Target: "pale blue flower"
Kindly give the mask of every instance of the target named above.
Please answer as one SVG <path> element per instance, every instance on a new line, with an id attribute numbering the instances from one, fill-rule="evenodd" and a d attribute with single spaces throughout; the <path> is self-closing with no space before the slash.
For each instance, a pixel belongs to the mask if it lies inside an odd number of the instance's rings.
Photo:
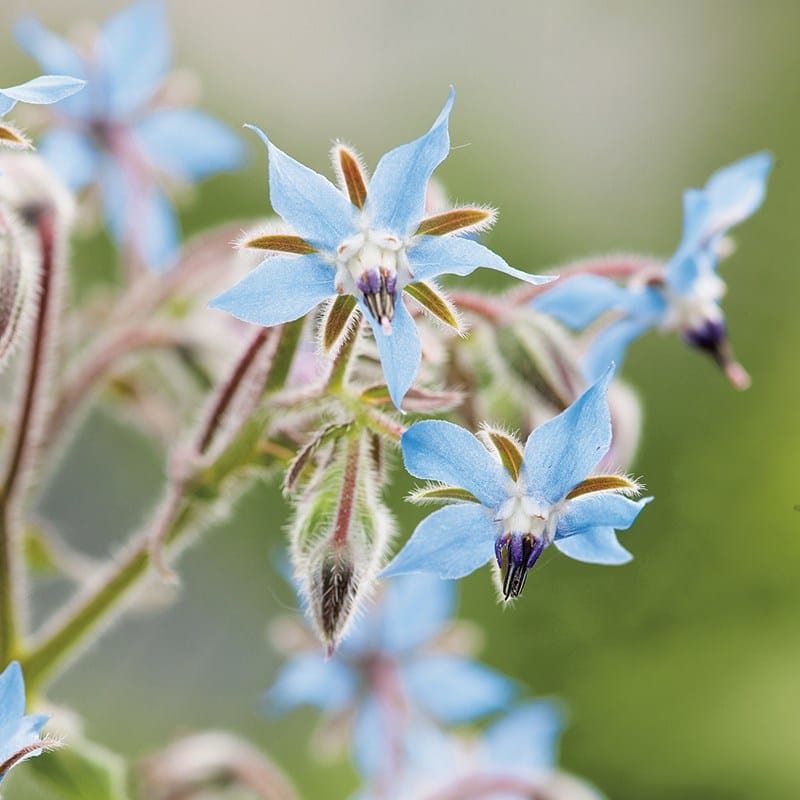
<path id="1" fill-rule="evenodd" d="M 476 796 L 520 800 L 531 796 L 527 793 L 515 792 L 510 788 L 515 785 L 529 788 L 533 785 L 543 789 L 556 770 L 558 741 L 563 725 L 563 712 L 556 702 L 545 700 L 525 703 L 494 722 L 476 736 L 454 735 L 428 725 L 418 725 L 408 731 L 404 741 L 401 767 L 389 786 L 381 786 L 377 793 L 366 787 L 358 796 L 360 800 L 381 797 L 387 800 L 420 800 L 441 796 L 462 796 L 464 787 L 470 787 Z M 496 787 L 504 784 L 507 790 L 500 795 Z M 488 795 L 489 787 L 494 787 L 494 793 Z"/>
<path id="2" fill-rule="evenodd" d="M 350 712 L 355 717 L 352 738 L 353 755 L 362 773 L 374 775 L 386 762 L 387 754 L 412 719 L 426 718 L 445 723 L 463 723 L 504 707 L 514 694 L 514 684 L 504 676 L 466 657 L 446 652 L 437 639 L 450 625 L 455 598 L 453 585 L 425 576 L 408 576 L 390 582 L 379 605 L 353 625 L 353 630 L 331 658 L 326 660 L 318 650 L 297 654 L 283 668 L 265 698 L 269 708 L 285 710 L 306 704 L 318 707 L 328 716 Z"/>
<path id="3" fill-rule="evenodd" d="M 59 75 L 47 75 L 38 77 L 27 82 L 16 86 L 0 89 L 0 116 L 4 115 L 13 109 L 17 102 L 21 102 L 33 104 L 51 104 L 62 100 L 76 93 L 86 85 L 86 81 L 76 78 Z"/>
<path id="4" fill-rule="evenodd" d="M 40 737 L 40 730 L 50 717 L 39 715 L 25 715 L 25 691 L 22 673 L 19 663 L 14 660 L 0 675 L 0 783 L 4 778 L 9 770 L 25 759 L 38 755 L 44 750 L 57 744 L 54 740 Z"/>
<path id="5" fill-rule="evenodd" d="M 488 267 L 536 284 L 548 280 L 511 268 L 501 257 L 472 239 L 450 232 L 444 236 L 417 233 L 424 216 L 426 192 L 432 173 L 449 152 L 448 120 L 454 97 L 453 91 L 431 129 L 420 138 L 383 155 L 370 181 L 360 176 L 367 194 L 357 206 L 346 192 L 282 152 L 257 128 L 269 151 L 269 178 L 272 207 L 303 241 L 308 250 L 302 254 L 280 254 L 267 258 L 260 266 L 210 304 L 252 323 L 270 326 L 296 319 L 331 297 L 344 293 L 355 296 L 373 331 L 392 400 L 398 407 L 413 381 L 421 359 L 420 341 L 415 323 L 400 296 L 408 283 L 428 280 L 442 274 L 466 275 L 480 267 Z"/>
<path id="6" fill-rule="evenodd" d="M 241 141 L 221 123 L 196 109 L 166 105 L 160 94 L 169 69 L 171 54 L 165 7 L 155 0 L 141 0 L 113 16 L 101 27 L 90 51 L 85 54 L 29 17 L 15 26 L 19 44 L 48 71 L 64 71 L 89 81 L 88 90 L 57 106 L 59 127 L 45 135 L 39 151 L 65 183 L 76 192 L 91 183 L 101 188 L 105 216 L 112 234 L 119 245 L 131 249 L 142 262 L 154 269 L 167 268 L 176 256 L 180 237 L 174 209 L 159 185 L 163 178 L 191 182 L 239 166 L 245 153 Z"/>
<path id="7" fill-rule="evenodd" d="M 633 558 L 616 539 L 615 529 L 628 529 L 650 498 L 634 501 L 619 493 L 636 491 L 636 484 L 618 476 L 605 476 L 604 480 L 590 481 L 589 476 L 609 449 L 612 435 L 606 391 L 614 370 L 608 368 L 605 375 L 559 415 L 532 431 L 522 452 L 511 438 L 504 435 L 502 449 L 491 453 L 483 441 L 457 425 L 433 419 L 415 423 L 403 435 L 401 444 L 406 469 L 414 476 L 467 490 L 460 497 L 453 491 L 452 498 L 464 501 L 443 507 L 424 519 L 401 551 L 383 572 L 383 576 L 425 571 L 449 580 L 465 576 L 495 558 L 502 573 L 502 591 L 505 599 L 518 596 L 524 586 L 527 572 L 550 543 L 566 555 L 581 561 L 604 564 L 622 564 Z"/>
<path id="8" fill-rule="evenodd" d="M 536 309 L 552 315 L 572 328 L 582 329 L 608 310 L 618 312 L 619 318 L 597 334 L 586 355 L 584 369 L 588 380 L 594 380 L 604 372 L 610 362 L 621 363 L 630 342 L 652 328 L 679 332 L 687 342 L 708 352 L 725 370 L 736 385 L 746 386 L 747 374 L 734 362 L 727 342 L 725 321 L 719 304 L 727 288 L 717 272 L 717 265 L 724 252 L 727 232 L 759 209 L 765 197 L 767 180 L 773 164 L 770 153 L 760 152 L 745 158 L 714 173 L 702 190 L 691 189 L 684 194 L 684 224 L 682 242 L 666 265 L 663 276 L 648 276 L 625 287 L 601 276 L 583 275 L 567 279 L 541 295 L 532 303 Z"/>

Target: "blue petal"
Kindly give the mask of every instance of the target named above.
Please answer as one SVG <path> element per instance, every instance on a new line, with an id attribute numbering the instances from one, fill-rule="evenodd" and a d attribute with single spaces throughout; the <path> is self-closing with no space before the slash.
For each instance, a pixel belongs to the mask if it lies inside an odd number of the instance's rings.
<path id="1" fill-rule="evenodd" d="M 78 92 L 86 85 L 86 81 L 76 78 L 58 75 L 44 75 L 22 84 L 0 90 L 0 115 L 7 113 L 18 102 L 33 104 L 51 104 L 64 99 Z"/>
<path id="2" fill-rule="evenodd" d="M 113 116 L 124 116 L 144 105 L 160 86 L 169 67 L 170 57 L 170 46 L 165 7 L 162 3 L 151 0 L 142 0 L 126 8 L 109 19 L 104 25 L 99 36 L 99 56 L 106 85 L 109 112 Z"/>
<path id="3" fill-rule="evenodd" d="M 23 50 L 36 59 L 47 73 L 74 76 L 85 80 L 89 80 L 89 71 L 85 60 L 72 44 L 44 28 L 38 20 L 30 17 L 20 20 L 14 27 L 15 36 Z M 86 119 L 91 115 L 97 89 L 93 80 L 86 89 L 59 103 L 57 113 L 71 118 Z"/>
<path id="4" fill-rule="evenodd" d="M 493 557 L 497 527 L 486 508 L 474 504 L 449 505 L 432 513 L 421 522 L 403 548 L 383 571 L 380 577 L 388 577 L 405 573 L 422 572 L 434 574 L 443 579 L 461 578 L 487 563 Z"/>
<path id="5" fill-rule="evenodd" d="M 612 565 L 628 563 L 634 557 L 618 542 L 614 529 L 610 527 L 594 527 L 586 530 L 576 535 L 554 539 L 553 544 L 564 554 L 576 560 L 589 563 Z"/>
<path id="6" fill-rule="evenodd" d="M 357 209 L 343 193 L 324 177 L 298 162 L 276 147 L 259 128 L 249 125 L 262 139 L 269 149 L 269 178 L 271 203 L 274 210 L 303 238 L 319 249 L 335 251 L 342 242 L 356 233 Z"/>
<path id="7" fill-rule="evenodd" d="M 556 533 L 557 537 L 570 536 L 591 527 L 608 526 L 617 529 L 627 529 L 634 521 L 644 506 L 652 500 L 650 497 L 635 501 L 613 492 L 595 492 L 580 496 L 567 502 L 563 512 L 559 515 Z"/>
<path id="8" fill-rule="evenodd" d="M 354 698 L 357 690 L 358 680 L 352 669 L 336 657 L 326 660 L 317 652 L 297 656 L 291 660 L 282 668 L 275 683 L 264 695 L 264 701 L 269 707 L 278 711 L 284 711 L 302 705 L 313 705 L 327 712 L 340 711 L 349 705 Z"/>
<path id="9" fill-rule="evenodd" d="M 400 409 L 404 396 L 412 385 L 421 361 L 421 346 L 416 324 L 407 309 L 402 299 L 396 305 L 391 335 L 387 336 L 359 297 L 359 305 L 364 315 L 369 321 L 375 339 L 384 373 L 391 398 L 396 407 Z"/>
<path id="10" fill-rule="evenodd" d="M 511 477 L 502 465 L 489 452 L 477 438 L 460 426 L 448 422 L 436 420 L 426 420 L 413 424 L 403 435 L 401 441 L 405 467 L 415 477 L 438 481 L 467 489 L 483 504 L 493 509 L 499 508 L 508 496 L 508 485 L 511 481 Z"/>
<path id="11" fill-rule="evenodd" d="M 550 701 L 541 701 L 533 703 L 529 703 L 511 712 L 490 726 L 483 735 L 489 764 L 496 765 L 517 765 L 524 770 L 552 769 L 557 763 L 558 740 L 564 723 L 564 714 L 560 704 Z"/>
<path id="12" fill-rule="evenodd" d="M 537 276 L 511 267 L 498 255 L 481 244 L 470 239 L 459 236 L 424 236 L 415 237 L 407 252 L 415 280 L 426 280 L 441 274 L 468 275 L 476 269 L 482 267 L 493 269 L 533 284 L 543 284 L 554 280 L 556 276 Z"/>
<path id="13" fill-rule="evenodd" d="M 0 728 L 18 722 L 25 712 L 25 691 L 21 667 L 18 662 L 12 661 L 0 675 Z"/>
<path id="14" fill-rule="evenodd" d="M 58 177 L 73 191 L 78 191 L 94 180 L 98 173 L 99 159 L 91 141 L 80 132 L 62 128 L 48 131 L 38 145 L 39 154 L 47 161 L 49 166 Z"/>
<path id="15" fill-rule="evenodd" d="M 386 766 L 394 748 L 392 739 L 393 729 L 385 709 L 374 696 L 370 695 L 360 708 L 357 715 L 352 740 L 353 756 L 360 773 L 366 777 L 370 778 L 380 773 Z"/>
<path id="16" fill-rule="evenodd" d="M 439 721 L 448 724 L 460 724 L 477 718 L 504 707 L 509 703 L 515 693 L 515 687 L 511 680 L 504 675 L 469 659 L 446 655 L 421 656 L 401 668 L 409 697 Z"/>
<path id="17" fill-rule="evenodd" d="M 750 216 L 758 210 L 762 204 L 766 193 L 766 183 L 773 165 L 773 156 L 767 152 L 759 152 L 742 159 L 715 172 L 708 181 L 704 190 L 710 205 L 706 227 L 706 233 L 708 237 L 721 234 Z"/>
<path id="18" fill-rule="evenodd" d="M 535 310 L 550 315 L 571 328 L 578 330 L 587 326 L 603 313 L 620 307 L 628 293 L 626 289 L 610 279 L 596 275 L 586 274 L 563 279 L 533 300 L 531 304 Z"/>
<path id="19" fill-rule="evenodd" d="M 315 254 L 277 256 L 268 258 L 235 285 L 211 301 L 210 306 L 226 311 L 243 320 L 265 326 L 271 326 L 291 321 L 302 316 L 336 292 L 333 284 L 334 270 L 330 265 L 322 262 Z"/>
<path id="20" fill-rule="evenodd" d="M 612 434 L 610 416 L 606 394 L 608 385 L 613 375 L 613 368 L 607 368 L 605 375 L 584 392 L 572 405 L 559 415 L 536 428 L 530 435 L 526 443 L 521 470 L 521 477 L 530 496 L 546 503 L 555 503 L 564 498 L 567 493 L 588 476 L 610 447 Z"/>
<path id="21" fill-rule="evenodd" d="M 448 119 L 454 100 L 454 91 L 452 87 L 444 107 L 431 128 L 425 135 L 409 143 L 398 147 L 385 154 L 380 160 L 369 184 L 365 212 L 372 228 L 392 232 L 402 237 L 408 236 L 415 231 L 424 215 L 427 187 L 433 172 L 449 153 Z"/>
<path id="22" fill-rule="evenodd" d="M 146 116 L 134 129 L 134 135 L 150 161 L 156 166 L 169 174 L 188 180 L 198 180 L 217 172 L 231 170 L 240 165 L 245 155 L 244 144 L 226 126 L 204 113 L 193 109 L 174 108 L 158 110 Z"/>
<path id="23" fill-rule="evenodd" d="M 583 371 L 587 380 L 596 380 L 606 372 L 612 362 L 619 369 L 624 360 L 627 348 L 630 343 L 651 328 L 654 324 L 649 320 L 629 317 L 625 317 L 611 324 L 596 335 L 584 357 L 583 364 Z"/>
<path id="24" fill-rule="evenodd" d="M 383 649 L 392 653 L 406 652 L 421 646 L 435 637 L 451 619 L 456 599 L 455 585 L 450 581 L 444 581 L 426 573 L 396 577 L 390 581 L 381 606 Z"/>
<path id="25" fill-rule="evenodd" d="M 86 80 L 89 76 L 85 60 L 71 43 L 47 30 L 38 20 L 32 17 L 26 17 L 19 20 L 14 26 L 14 35 L 21 48 L 39 63 L 46 73 L 62 75 L 72 75 Z"/>

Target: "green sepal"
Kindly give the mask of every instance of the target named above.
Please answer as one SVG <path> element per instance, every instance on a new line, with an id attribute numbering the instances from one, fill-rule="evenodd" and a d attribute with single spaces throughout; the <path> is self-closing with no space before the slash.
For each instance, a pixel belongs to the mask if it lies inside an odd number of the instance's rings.
<path id="1" fill-rule="evenodd" d="M 515 482 L 519 477 L 523 454 L 519 445 L 514 439 L 506 434 L 494 429 L 486 428 L 483 432 L 490 442 L 505 468 L 507 469 Z"/>
<path id="2" fill-rule="evenodd" d="M 426 282 L 416 282 L 405 285 L 404 291 L 408 294 L 432 315 L 450 327 L 460 333 L 462 329 L 453 306 L 433 286 Z"/>
<path id="3" fill-rule="evenodd" d="M 353 314 L 356 310 L 357 306 L 356 298 L 348 293 L 336 297 L 330 304 L 322 323 L 322 344 L 325 352 L 336 350 L 349 326 Z"/>
<path id="4" fill-rule="evenodd" d="M 603 491 L 613 491 L 625 494 L 639 494 L 641 487 L 637 482 L 630 479 L 625 476 L 615 475 L 600 475 L 587 478 L 570 491 L 566 497 L 568 500 L 585 494 Z"/>
<path id="5" fill-rule="evenodd" d="M 459 487 L 439 486 L 432 487 L 424 487 L 413 491 L 408 497 L 409 502 L 417 504 L 424 504 L 436 502 L 466 502 L 481 503 L 472 493 L 465 489 Z"/>

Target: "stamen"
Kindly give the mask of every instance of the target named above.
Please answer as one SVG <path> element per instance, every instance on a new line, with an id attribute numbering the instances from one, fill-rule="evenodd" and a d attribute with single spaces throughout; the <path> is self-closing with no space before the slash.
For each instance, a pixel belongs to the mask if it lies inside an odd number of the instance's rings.
<path id="1" fill-rule="evenodd" d="M 357 281 L 357 287 L 362 293 L 365 305 L 373 317 L 381 326 L 385 335 L 391 335 L 392 330 L 391 325 L 394 315 L 396 300 L 397 277 L 395 273 L 383 268 L 365 271 Z"/>
<path id="2" fill-rule="evenodd" d="M 495 546 L 495 554 L 499 565 L 503 571 L 503 595 L 506 600 L 518 597 L 524 588 L 528 570 L 533 567 L 544 549 L 544 539 L 538 539 L 529 533 L 524 534 L 514 533 L 496 541 Z"/>

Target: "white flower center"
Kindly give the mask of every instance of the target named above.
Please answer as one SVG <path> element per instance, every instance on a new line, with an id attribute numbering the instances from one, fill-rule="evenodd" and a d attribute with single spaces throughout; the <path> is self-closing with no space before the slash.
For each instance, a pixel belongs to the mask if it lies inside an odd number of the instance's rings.
<path id="1" fill-rule="evenodd" d="M 701 329 L 708 323 L 719 323 L 722 319 L 722 313 L 718 304 L 725 292 L 725 282 L 712 271 L 697 278 L 690 293 L 685 295 L 669 293 L 668 297 L 669 307 L 661 327 L 668 331 L 691 331 Z"/>
<path id="2" fill-rule="evenodd" d="M 372 316 L 381 326 L 386 335 L 391 335 L 391 326 L 399 293 L 404 285 L 414 278 L 405 252 L 406 244 L 392 234 L 374 232 L 368 229 L 340 243 L 337 249 L 335 262 L 337 270 L 335 282 L 338 293 L 348 293 L 360 296 Z"/>

